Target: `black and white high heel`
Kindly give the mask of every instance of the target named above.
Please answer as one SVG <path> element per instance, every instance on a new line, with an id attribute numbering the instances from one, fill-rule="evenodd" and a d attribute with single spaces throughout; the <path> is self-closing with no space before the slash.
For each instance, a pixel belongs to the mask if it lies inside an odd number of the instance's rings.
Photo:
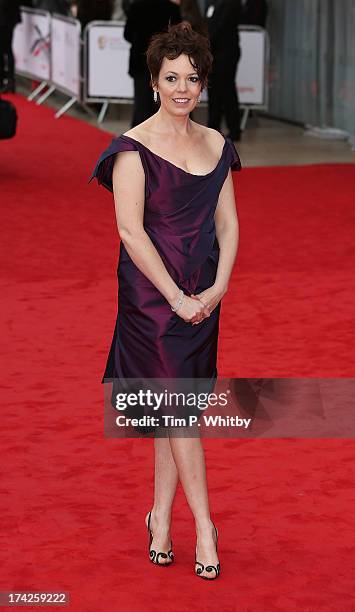
<path id="1" fill-rule="evenodd" d="M 148 520 L 147 527 L 149 535 L 149 544 L 148 542 L 149 557 L 152 563 L 162 566 L 167 566 L 171 565 L 174 560 L 174 554 L 172 550 L 172 539 L 170 544 L 170 548 L 167 553 L 159 551 L 154 551 L 156 550 L 150 548 L 153 538 L 152 532 L 150 528 L 151 516 L 151 511 L 149 511 L 148 515 Z M 168 561 L 161 563 L 159 559 L 171 559 Z"/>
<path id="2" fill-rule="evenodd" d="M 211 564 L 206 566 L 197 560 L 197 547 L 195 553 L 195 572 L 197 576 L 206 580 L 213 580 L 217 578 L 220 574 L 220 563 L 218 562 L 216 566 Z M 212 521 L 216 536 L 216 551 L 217 553 L 218 531 L 213 522 Z M 209 573 L 214 572 L 214 575 L 210 578 L 201 574 L 205 571 Z M 198 566 L 196 569 L 196 565 Z"/>

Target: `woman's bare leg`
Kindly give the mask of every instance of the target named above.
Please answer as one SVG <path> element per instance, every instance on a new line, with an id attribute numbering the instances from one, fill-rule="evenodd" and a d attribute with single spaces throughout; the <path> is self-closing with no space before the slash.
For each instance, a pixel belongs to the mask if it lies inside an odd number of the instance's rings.
<path id="1" fill-rule="evenodd" d="M 217 565 L 218 561 L 218 556 L 216 552 L 215 535 L 213 526 L 210 515 L 204 451 L 201 439 L 198 437 L 194 438 L 178 437 L 170 437 L 170 444 L 173 458 L 175 462 L 180 480 L 186 496 L 189 505 L 194 517 L 197 537 L 197 560 L 204 565 Z M 214 570 L 210 573 L 203 571 L 201 575 L 211 579 L 215 577 Z"/>
<path id="2" fill-rule="evenodd" d="M 151 548 L 157 551 L 165 552 L 169 551 L 171 538 L 170 529 L 172 504 L 174 499 L 178 482 L 178 472 L 172 454 L 168 437 L 158 438 L 154 439 L 155 453 L 155 474 L 154 503 L 152 510 L 150 526 L 153 536 Z M 169 559 L 160 558 L 159 563 L 170 562 Z"/>

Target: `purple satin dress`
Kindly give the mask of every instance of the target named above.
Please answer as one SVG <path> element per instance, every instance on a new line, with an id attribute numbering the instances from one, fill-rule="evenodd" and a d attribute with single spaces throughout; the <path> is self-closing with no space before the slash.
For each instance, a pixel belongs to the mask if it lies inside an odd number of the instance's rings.
<path id="1" fill-rule="evenodd" d="M 185 294 L 199 293 L 212 285 L 215 280 L 219 256 L 219 247 L 215 230 L 214 215 L 220 192 L 229 170 L 241 170 L 240 159 L 232 141 L 226 138 L 221 156 L 215 168 L 206 175 L 193 175 L 154 153 L 144 145 L 129 136 L 122 135 L 113 141 L 100 157 L 90 180 L 96 177 L 103 186 L 112 191 L 112 173 L 115 154 L 126 151 L 138 151 L 145 173 L 145 194 L 144 227 L 172 278 Z M 123 378 L 195 378 L 214 379 L 218 376 L 216 367 L 220 303 L 209 316 L 196 326 L 186 322 L 171 310 L 170 304 L 144 274 L 134 264 L 121 240 L 118 269 L 119 303 L 117 319 L 112 342 L 102 382 Z"/>

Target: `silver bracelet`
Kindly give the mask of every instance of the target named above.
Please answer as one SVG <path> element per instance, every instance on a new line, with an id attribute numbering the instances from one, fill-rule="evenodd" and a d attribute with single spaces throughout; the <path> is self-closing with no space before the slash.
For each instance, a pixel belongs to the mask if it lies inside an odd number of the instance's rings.
<path id="1" fill-rule="evenodd" d="M 183 302 L 183 300 L 184 294 L 182 289 L 180 289 L 179 296 L 177 303 L 175 307 L 175 308 L 171 306 L 171 310 L 174 312 L 176 312 L 181 306 Z"/>

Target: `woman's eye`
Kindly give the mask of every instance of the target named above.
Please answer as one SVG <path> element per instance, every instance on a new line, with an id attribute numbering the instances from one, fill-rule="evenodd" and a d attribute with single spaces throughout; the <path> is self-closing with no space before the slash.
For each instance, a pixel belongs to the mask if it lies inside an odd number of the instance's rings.
<path id="1" fill-rule="evenodd" d="M 194 77 L 190 77 L 189 80 L 194 83 L 198 82 L 200 80 L 198 76 L 192 76 Z M 172 82 L 174 81 L 176 77 L 174 76 L 169 76 L 165 78 L 170 82 Z"/>

